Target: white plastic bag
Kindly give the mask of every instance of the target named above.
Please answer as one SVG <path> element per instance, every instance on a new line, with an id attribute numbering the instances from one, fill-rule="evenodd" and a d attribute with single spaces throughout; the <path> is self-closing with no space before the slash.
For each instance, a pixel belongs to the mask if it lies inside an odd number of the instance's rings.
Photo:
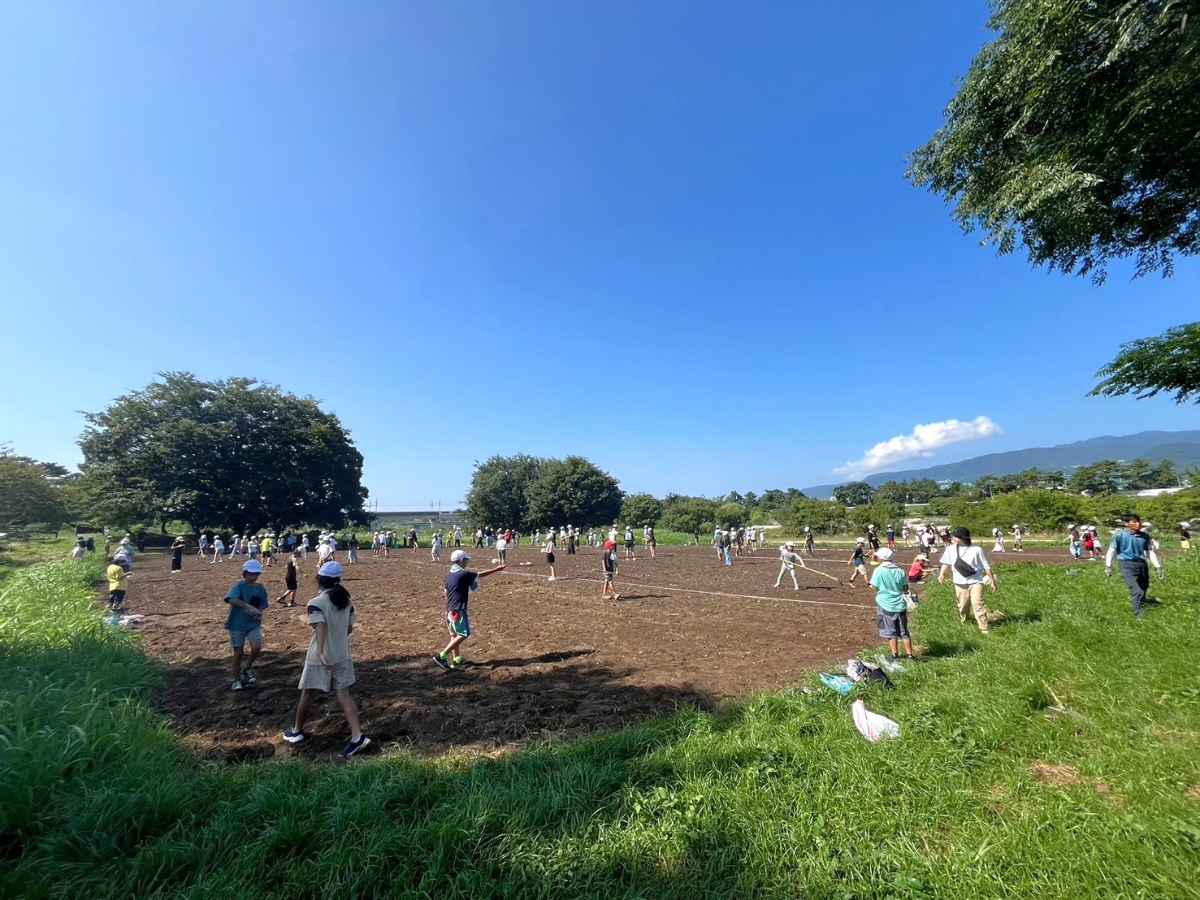
<path id="1" fill-rule="evenodd" d="M 860 699 L 855 701 L 852 706 L 852 714 L 854 723 L 859 732 L 869 741 L 874 743 L 887 738 L 895 738 L 900 736 L 900 728 L 899 724 L 888 718 L 870 711 L 866 709 L 864 701 Z"/>

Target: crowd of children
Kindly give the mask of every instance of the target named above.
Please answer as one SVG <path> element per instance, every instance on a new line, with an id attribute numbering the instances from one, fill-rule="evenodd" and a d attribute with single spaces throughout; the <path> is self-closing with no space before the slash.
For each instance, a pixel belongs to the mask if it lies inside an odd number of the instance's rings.
<path id="1" fill-rule="evenodd" d="M 998 592 L 998 580 L 983 549 L 973 543 L 968 529 L 940 530 L 929 524 L 910 529 L 905 523 L 899 535 L 907 545 L 917 544 L 920 550 L 907 570 L 895 563 L 896 529 L 886 527 L 887 547 L 881 545 L 875 525 L 857 539 L 848 559 L 851 586 L 860 578 L 874 593 L 879 636 L 888 642 L 892 657 L 914 656 L 907 614 L 920 601 L 914 589 L 925 583 L 934 569 L 929 563 L 937 542 L 943 546 L 936 570 L 938 583 L 952 582 L 960 619 L 965 624 L 972 620 L 982 635 L 990 633 L 990 613 L 984 597 L 985 585 Z M 349 691 L 355 681 L 350 638 L 356 619 L 351 596 L 341 582 L 344 569 L 337 559 L 339 541 L 331 530 L 318 535 L 317 595 L 305 604 L 312 633 L 298 687 L 301 693 L 292 726 L 283 733 L 284 740 L 295 745 L 306 741 L 304 727 L 316 692 L 334 692 L 350 729 L 350 739 L 342 754 L 349 758 L 371 743 L 361 730 L 357 707 Z M 231 649 L 231 691 L 241 691 L 256 684 L 255 665 L 264 649 L 263 614 L 271 604 L 260 577 L 280 553 L 286 557 L 285 589 L 273 602 L 283 607 L 296 607 L 303 563 L 310 549 L 307 537 L 264 532 L 234 536 L 228 549 L 219 536 L 199 538 L 200 555 L 214 564 L 230 558 L 244 557 L 239 580 L 226 592 L 226 628 Z M 461 548 L 462 530 L 456 526 L 451 534 L 455 545 L 443 586 L 449 642 L 432 659 L 443 670 L 465 665 L 462 646 L 473 635 L 468 602 L 484 578 L 506 570 L 509 552 L 519 545 L 521 534 L 510 529 L 479 528 L 475 533 L 476 545 L 495 549 L 498 564 L 481 572 L 469 569 L 470 556 Z M 1162 576 L 1162 564 L 1151 524 L 1132 514 L 1125 517 L 1125 527 L 1114 533 L 1105 558 L 1105 572 L 1111 576 L 1115 562 L 1130 591 L 1133 614 L 1140 619 L 1152 600 L 1147 596 L 1151 567 Z M 544 553 L 550 583 L 555 581 L 556 552 L 565 544 L 570 554 L 581 541 L 600 550 L 601 599 L 620 600 L 615 584 L 620 561 L 617 526 L 606 533 L 569 526 L 534 530 L 530 541 Z M 136 550 L 129 534 L 121 539 L 107 566 L 108 606 L 113 613 L 123 613 Z M 721 565 L 731 566 L 735 558 L 766 546 L 765 529 L 753 527 L 715 528 L 712 543 Z M 1097 527 L 1071 525 L 1067 532 L 1073 557 L 1097 559 L 1103 554 Z M 776 589 L 789 575 L 795 591 L 801 590 L 796 569 L 810 570 L 793 540 L 780 546 Z M 386 558 L 395 545 L 419 546 L 413 531 L 403 538 L 391 531 L 374 531 L 371 536 L 372 556 Z M 170 545 L 171 575 L 181 572 L 187 541 L 181 534 Z M 638 559 L 634 525 L 622 528 L 626 561 Z M 436 529 L 431 537 L 431 560 L 440 563 L 448 538 Z M 642 526 L 642 543 L 654 558 L 657 542 L 652 525 Z M 1006 552 L 1004 529 L 992 528 L 993 552 Z M 1013 550 L 1023 551 L 1024 530 L 1019 524 L 1012 527 Z M 1181 546 L 1190 551 L 1190 522 L 1179 523 Z M 71 550 L 73 559 L 84 559 L 89 547 L 82 537 Z M 804 546 L 810 555 L 816 551 L 812 529 L 804 527 Z M 349 563 L 357 561 L 357 536 L 348 538 Z"/>

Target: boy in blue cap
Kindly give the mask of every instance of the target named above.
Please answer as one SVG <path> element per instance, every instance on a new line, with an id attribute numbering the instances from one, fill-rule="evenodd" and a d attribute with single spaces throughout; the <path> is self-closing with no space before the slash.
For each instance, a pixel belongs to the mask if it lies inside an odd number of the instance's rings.
<path id="1" fill-rule="evenodd" d="M 251 559 L 243 565 L 241 580 L 232 586 L 224 599 L 230 607 L 226 624 L 233 653 L 231 690 L 238 691 L 257 682 L 251 668 L 262 650 L 263 636 L 261 625 L 262 613 L 269 605 L 267 590 L 257 581 L 262 572 L 262 564 L 257 560 Z M 249 658 L 243 667 L 244 648 L 247 643 L 251 646 Z"/>

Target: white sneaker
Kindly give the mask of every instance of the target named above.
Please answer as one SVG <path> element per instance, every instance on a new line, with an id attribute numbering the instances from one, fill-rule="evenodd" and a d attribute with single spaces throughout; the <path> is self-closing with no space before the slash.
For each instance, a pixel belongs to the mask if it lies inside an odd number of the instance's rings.
<path id="1" fill-rule="evenodd" d="M 556 579 L 555 576 L 551 576 L 547 578 L 549 582 L 553 582 L 557 580 Z"/>

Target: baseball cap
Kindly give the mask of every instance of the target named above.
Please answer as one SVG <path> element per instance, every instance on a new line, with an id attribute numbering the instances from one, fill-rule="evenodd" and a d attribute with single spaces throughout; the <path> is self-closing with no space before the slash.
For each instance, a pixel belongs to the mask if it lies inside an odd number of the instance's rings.
<path id="1" fill-rule="evenodd" d="M 469 561 L 470 557 L 463 549 L 458 549 L 453 551 L 450 557 L 451 563 L 456 563 Z"/>
<path id="2" fill-rule="evenodd" d="M 330 561 L 322 565 L 318 570 L 318 575 L 322 577 L 340 578 L 343 573 L 343 566 L 335 561 Z"/>
<path id="3" fill-rule="evenodd" d="M 256 560 L 249 560 L 243 565 L 242 569 L 243 573 L 262 574 L 263 568 L 260 562 Z"/>
<path id="4" fill-rule="evenodd" d="M 893 551 L 890 549 L 885 547 L 875 551 L 875 556 L 882 561 L 891 561 L 894 555 Z"/>

